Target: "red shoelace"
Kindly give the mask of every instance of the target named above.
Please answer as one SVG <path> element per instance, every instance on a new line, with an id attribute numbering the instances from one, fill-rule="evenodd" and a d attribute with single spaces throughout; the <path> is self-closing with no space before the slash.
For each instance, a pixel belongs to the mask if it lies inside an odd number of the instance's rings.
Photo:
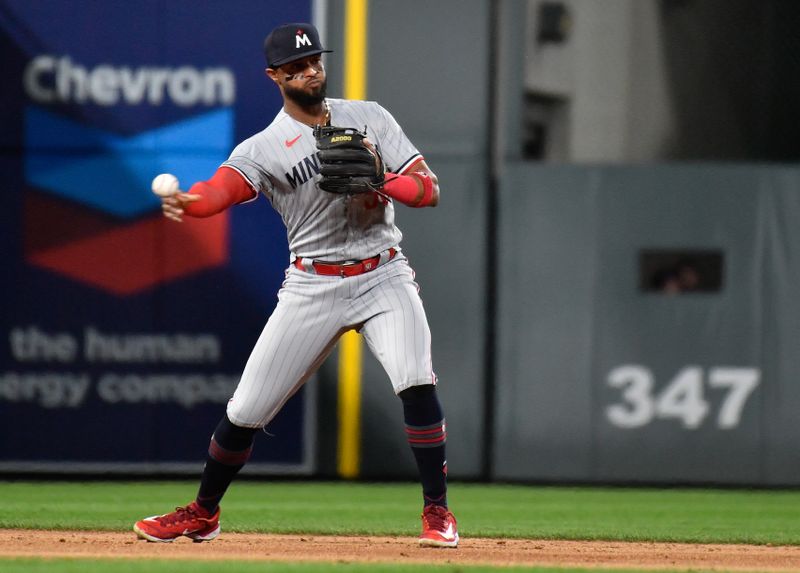
<path id="1" fill-rule="evenodd" d="M 443 507 L 435 505 L 432 505 L 425 508 L 423 512 L 423 518 L 428 529 L 434 529 L 438 531 L 444 531 L 446 528 L 446 522 L 449 511 Z"/>
<path id="2" fill-rule="evenodd" d="M 177 523 L 186 522 L 196 519 L 205 519 L 191 504 L 184 507 L 176 507 L 175 512 L 159 517 L 158 520 L 162 525 L 169 525 Z"/>

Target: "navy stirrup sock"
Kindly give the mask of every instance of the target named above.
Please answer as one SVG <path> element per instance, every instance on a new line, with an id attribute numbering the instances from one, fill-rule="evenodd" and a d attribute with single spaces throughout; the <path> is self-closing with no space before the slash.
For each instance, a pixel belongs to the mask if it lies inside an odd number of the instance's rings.
<path id="1" fill-rule="evenodd" d="M 403 403 L 406 432 L 408 441 L 416 460 L 422 486 L 425 506 L 433 504 L 447 508 L 446 485 L 447 468 L 445 451 L 446 427 L 443 413 L 433 384 L 413 387 L 398 393 Z"/>
<path id="2" fill-rule="evenodd" d="M 228 487 L 236 475 L 250 457 L 255 434 L 258 428 L 246 428 L 234 425 L 225 415 L 216 428 L 210 442 L 208 454 L 196 500 L 197 504 L 213 515 Z"/>

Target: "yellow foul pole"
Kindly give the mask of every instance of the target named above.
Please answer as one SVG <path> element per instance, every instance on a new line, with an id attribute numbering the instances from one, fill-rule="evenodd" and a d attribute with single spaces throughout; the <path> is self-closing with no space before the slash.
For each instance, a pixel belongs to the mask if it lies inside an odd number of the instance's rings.
<path id="1" fill-rule="evenodd" d="M 360 471 L 361 415 L 362 338 L 356 331 L 349 331 L 342 336 L 339 346 L 338 418 L 339 422 L 338 435 L 337 469 L 340 477 L 351 479 L 358 477 Z M 345 10 L 344 81 L 344 99 L 364 100 L 366 95 L 367 51 L 367 0 L 346 0 Z"/>

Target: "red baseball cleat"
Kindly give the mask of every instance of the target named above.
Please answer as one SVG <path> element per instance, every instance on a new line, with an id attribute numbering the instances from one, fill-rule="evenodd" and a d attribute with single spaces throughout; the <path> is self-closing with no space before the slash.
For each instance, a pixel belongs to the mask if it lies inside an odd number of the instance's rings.
<path id="1" fill-rule="evenodd" d="M 139 538 L 152 542 L 170 542 L 181 536 L 187 536 L 195 542 L 210 541 L 217 537 L 220 532 L 219 518 L 220 514 L 219 507 L 214 515 L 209 516 L 207 511 L 196 504 L 195 501 L 184 507 L 179 507 L 173 512 L 159 516 L 152 516 L 139 521 L 134 524 L 133 529 Z"/>
<path id="2" fill-rule="evenodd" d="M 420 547 L 437 547 L 456 548 L 458 544 L 459 538 L 456 520 L 454 516 L 447 508 L 432 504 L 425 507 L 422 514 L 422 533 L 419 540 Z"/>

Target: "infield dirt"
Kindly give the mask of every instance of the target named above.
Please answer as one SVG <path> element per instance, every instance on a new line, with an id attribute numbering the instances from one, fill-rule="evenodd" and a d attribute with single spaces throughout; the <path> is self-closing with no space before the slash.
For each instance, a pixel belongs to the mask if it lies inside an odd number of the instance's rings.
<path id="1" fill-rule="evenodd" d="M 290 562 L 303 561 L 464 564 L 635 568 L 770 571 L 800 571 L 800 547 L 704 544 L 603 542 L 599 541 L 570 541 L 468 538 L 462 540 L 459 549 L 424 549 L 417 547 L 415 538 L 379 537 L 304 536 L 224 533 L 214 542 L 196 544 L 185 538 L 166 544 L 148 543 L 137 539 L 133 533 L 77 531 L 0 530 L 0 557 L 52 557 L 257 560 Z"/>

